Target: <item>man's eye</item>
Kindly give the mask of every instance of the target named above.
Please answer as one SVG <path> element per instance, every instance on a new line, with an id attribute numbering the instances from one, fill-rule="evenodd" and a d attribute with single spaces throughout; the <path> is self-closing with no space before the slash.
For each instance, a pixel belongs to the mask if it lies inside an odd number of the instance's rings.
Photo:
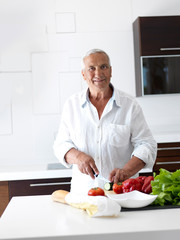
<path id="1" fill-rule="evenodd" d="M 106 65 L 102 65 L 101 67 L 102 71 L 103 69 L 107 69 L 109 67 Z"/>
<path id="2" fill-rule="evenodd" d="M 94 71 L 96 69 L 92 66 L 87 69 L 90 71 Z"/>

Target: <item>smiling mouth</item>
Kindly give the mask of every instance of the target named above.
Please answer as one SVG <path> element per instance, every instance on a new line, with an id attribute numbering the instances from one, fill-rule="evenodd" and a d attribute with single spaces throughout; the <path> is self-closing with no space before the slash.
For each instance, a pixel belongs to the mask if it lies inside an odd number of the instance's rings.
<path id="1" fill-rule="evenodd" d="M 105 81 L 105 79 L 93 79 L 94 82 L 101 82 Z"/>

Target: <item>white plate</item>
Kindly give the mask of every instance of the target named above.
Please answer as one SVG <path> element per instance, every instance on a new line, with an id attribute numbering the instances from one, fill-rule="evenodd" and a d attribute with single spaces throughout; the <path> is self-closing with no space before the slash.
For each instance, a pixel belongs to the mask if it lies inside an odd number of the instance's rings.
<path id="1" fill-rule="evenodd" d="M 140 192 L 136 190 L 134 190 L 134 191 L 126 193 L 120 194 L 106 194 L 110 199 L 114 200 L 118 203 L 119 203 L 121 207 L 132 208 L 136 208 L 148 206 L 150 204 L 157 198 L 157 195 L 151 195 Z"/>

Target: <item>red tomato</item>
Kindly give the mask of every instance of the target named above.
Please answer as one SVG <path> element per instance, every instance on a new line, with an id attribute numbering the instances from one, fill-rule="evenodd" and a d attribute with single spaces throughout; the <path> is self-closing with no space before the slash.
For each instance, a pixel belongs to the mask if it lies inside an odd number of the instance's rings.
<path id="1" fill-rule="evenodd" d="M 113 186 L 113 191 L 117 194 L 123 193 L 122 183 L 114 183 Z"/>
<path id="2" fill-rule="evenodd" d="M 105 196 L 105 194 L 104 190 L 99 187 L 95 187 L 97 188 L 92 188 L 88 191 L 88 195 L 91 196 L 97 196 L 102 195 L 100 196 Z"/>

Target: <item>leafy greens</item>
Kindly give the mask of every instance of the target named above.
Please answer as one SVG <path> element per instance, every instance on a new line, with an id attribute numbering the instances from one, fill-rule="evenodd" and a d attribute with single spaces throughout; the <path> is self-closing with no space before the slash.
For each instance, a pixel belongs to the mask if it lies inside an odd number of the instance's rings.
<path id="1" fill-rule="evenodd" d="M 152 190 L 152 194 L 155 195 L 159 195 L 153 203 L 153 205 L 158 205 L 162 206 L 167 205 L 180 205 L 180 169 L 172 173 L 162 168 L 158 171 L 160 171 L 159 175 L 156 175 L 154 179 L 155 180 L 151 182 Z"/>

